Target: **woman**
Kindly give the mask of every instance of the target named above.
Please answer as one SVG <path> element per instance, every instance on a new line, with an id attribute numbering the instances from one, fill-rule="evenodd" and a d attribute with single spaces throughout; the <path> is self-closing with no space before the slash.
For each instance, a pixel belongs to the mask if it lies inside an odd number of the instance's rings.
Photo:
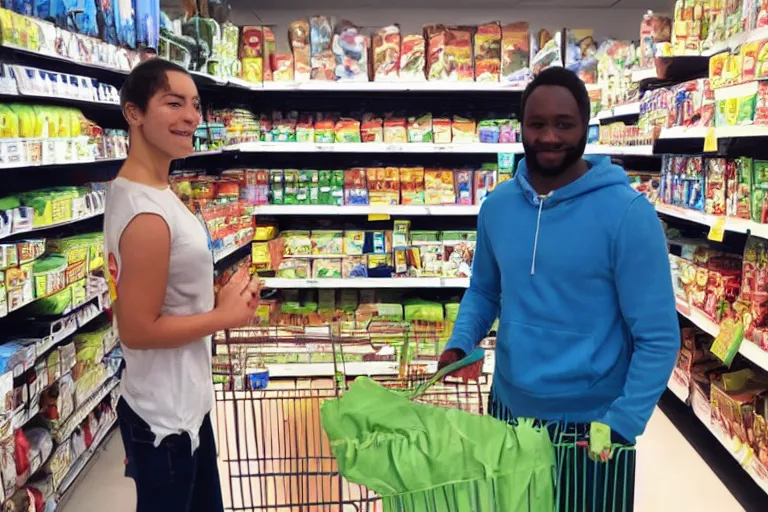
<path id="1" fill-rule="evenodd" d="M 191 155 L 193 134 L 201 119 L 199 94 L 192 79 L 182 67 L 157 59 L 139 64 L 127 78 L 121 92 L 121 108 L 130 128 L 130 149 L 126 161 L 108 191 L 105 219 L 105 242 L 113 309 L 126 363 L 122 384 L 122 396 L 117 408 L 126 455 L 126 475 L 136 480 L 138 512 L 214 512 L 223 510 L 213 431 L 210 418 L 213 401 L 210 334 L 247 324 L 252 320 L 259 296 L 258 281 L 249 282 L 247 274 L 238 274 L 213 298 L 213 260 L 206 228 L 170 190 L 168 179 L 171 160 Z"/>

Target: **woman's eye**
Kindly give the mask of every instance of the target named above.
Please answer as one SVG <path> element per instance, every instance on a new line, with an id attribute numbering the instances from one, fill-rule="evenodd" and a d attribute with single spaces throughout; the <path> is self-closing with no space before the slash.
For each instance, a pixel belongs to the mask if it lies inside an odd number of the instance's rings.
<path id="1" fill-rule="evenodd" d="M 181 107 L 181 104 L 178 102 L 170 102 L 169 105 L 175 108 L 177 108 Z"/>

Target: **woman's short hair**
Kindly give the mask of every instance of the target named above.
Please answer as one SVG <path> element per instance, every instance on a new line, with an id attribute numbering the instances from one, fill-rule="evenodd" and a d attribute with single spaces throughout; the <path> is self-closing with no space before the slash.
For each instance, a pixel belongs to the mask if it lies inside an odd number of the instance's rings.
<path id="1" fill-rule="evenodd" d="M 138 64 L 128 76 L 120 90 L 120 106 L 124 109 L 127 103 L 133 103 L 143 112 L 145 112 L 150 99 L 160 91 L 169 88 L 167 72 L 180 72 L 189 76 L 188 70 L 172 62 L 157 57 Z"/>

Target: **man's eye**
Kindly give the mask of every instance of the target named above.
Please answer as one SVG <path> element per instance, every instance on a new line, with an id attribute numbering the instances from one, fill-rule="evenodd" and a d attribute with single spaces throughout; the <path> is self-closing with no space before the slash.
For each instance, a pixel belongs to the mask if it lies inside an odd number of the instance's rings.
<path id="1" fill-rule="evenodd" d="M 557 124 L 558 129 L 566 130 L 574 128 L 575 125 L 573 123 L 567 122 L 562 122 Z"/>

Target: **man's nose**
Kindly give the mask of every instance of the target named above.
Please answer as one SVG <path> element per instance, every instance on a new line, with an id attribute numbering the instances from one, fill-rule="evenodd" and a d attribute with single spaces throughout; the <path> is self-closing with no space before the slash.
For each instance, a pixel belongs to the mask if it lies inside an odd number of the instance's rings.
<path id="1" fill-rule="evenodd" d="M 560 142 L 559 138 L 554 128 L 549 127 L 542 130 L 539 135 L 539 141 L 543 143 L 551 144 Z"/>

